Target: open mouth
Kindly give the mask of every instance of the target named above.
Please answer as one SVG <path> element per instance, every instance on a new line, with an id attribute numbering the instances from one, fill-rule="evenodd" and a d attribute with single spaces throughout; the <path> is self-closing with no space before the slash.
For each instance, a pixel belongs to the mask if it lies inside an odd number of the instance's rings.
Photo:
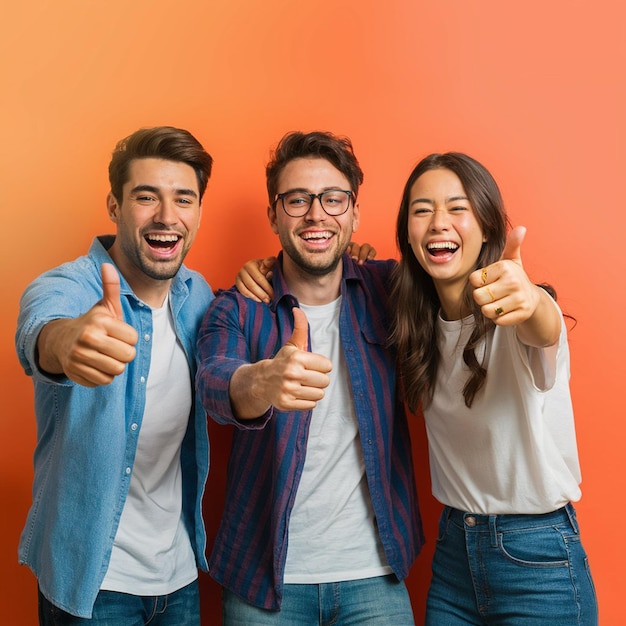
<path id="1" fill-rule="evenodd" d="M 458 244 L 448 241 L 444 242 L 432 242 L 427 244 L 426 248 L 429 254 L 434 257 L 443 257 L 450 256 L 458 250 L 459 246 Z"/>
<path id="2" fill-rule="evenodd" d="M 181 238 L 179 235 L 171 234 L 147 234 L 145 239 L 150 247 L 159 250 L 170 250 L 175 247 Z"/>
<path id="3" fill-rule="evenodd" d="M 313 241 L 318 240 L 322 241 L 330 239 L 334 235 L 329 231 L 322 231 L 310 232 L 306 231 L 308 232 L 301 233 L 300 237 L 307 241 Z"/>

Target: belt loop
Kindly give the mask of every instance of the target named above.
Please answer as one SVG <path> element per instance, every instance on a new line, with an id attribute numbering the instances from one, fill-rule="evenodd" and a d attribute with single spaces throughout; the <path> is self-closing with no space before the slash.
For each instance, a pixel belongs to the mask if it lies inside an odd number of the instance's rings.
<path id="1" fill-rule="evenodd" d="M 489 525 L 491 544 L 492 547 L 497 547 L 498 544 L 497 539 L 497 515 L 489 515 Z"/>
<path id="2" fill-rule="evenodd" d="M 579 535 L 579 528 L 576 516 L 576 512 L 571 502 L 564 507 L 564 508 L 568 516 L 571 525 L 575 533 Z"/>

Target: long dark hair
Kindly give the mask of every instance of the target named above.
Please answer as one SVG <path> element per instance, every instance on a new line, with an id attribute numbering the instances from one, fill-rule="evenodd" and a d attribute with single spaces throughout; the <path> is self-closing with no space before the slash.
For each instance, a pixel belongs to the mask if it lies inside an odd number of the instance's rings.
<path id="1" fill-rule="evenodd" d="M 393 304 L 391 341 L 398 349 L 400 373 L 409 410 L 415 412 L 421 403 L 427 404 L 432 400 L 439 362 L 437 320 L 440 302 L 432 279 L 419 264 L 409 244 L 408 235 L 408 213 L 412 187 L 420 176 L 429 170 L 446 169 L 457 175 L 461 182 L 485 237 L 475 268 L 484 267 L 499 260 L 505 245 L 509 222 L 498 186 L 488 170 L 473 158 L 459 152 L 450 152 L 443 154 L 431 154 L 420 161 L 411 173 L 405 185 L 397 220 L 397 244 L 402 255 L 393 277 L 391 300 Z M 480 307 L 473 301 L 472 288 L 468 282 L 463 293 L 463 307 L 473 314 L 475 325 L 463 352 L 463 359 L 470 372 L 463 390 L 465 404 L 470 407 L 477 393 L 483 385 L 486 377 L 486 369 L 476 356 L 476 346 L 495 325 L 481 314 Z"/>

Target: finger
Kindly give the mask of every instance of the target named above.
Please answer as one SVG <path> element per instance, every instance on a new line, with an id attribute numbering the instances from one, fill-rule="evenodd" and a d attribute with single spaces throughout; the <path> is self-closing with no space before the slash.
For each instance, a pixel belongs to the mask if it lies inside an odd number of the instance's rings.
<path id="1" fill-rule="evenodd" d="M 269 299 L 261 284 L 255 281 L 253 277 L 248 274 L 240 272 L 235 279 L 235 285 L 240 294 L 257 302 L 262 302 L 269 303 Z M 266 283 L 267 281 L 261 276 L 258 280 Z"/>
<path id="2" fill-rule="evenodd" d="M 245 263 L 237 275 L 235 281 L 236 289 L 244 296 L 259 302 L 269 303 L 273 294 L 273 288 L 269 281 L 271 278 L 271 271 L 276 261 L 275 257 L 268 257 L 261 260 L 252 260 Z"/>
<path id="3" fill-rule="evenodd" d="M 522 226 L 518 226 L 510 231 L 507 236 L 505 247 L 501 256 L 501 260 L 512 260 L 518 262 L 521 266 L 521 246 L 526 233 L 526 228 Z"/>
<path id="4" fill-rule="evenodd" d="M 493 264 L 486 267 L 478 269 L 472 272 L 469 277 L 469 281 L 472 286 L 476 288 L 482 288 L 486 285 L 495 282 L 498 276 L 497 271 Z"/>
<path id="5" fill-rule="evenodd" d="M 119 275 L 115 267 L 109 263 L 104 263 L 101 267 L 101 272 L 103 287 L 103 296 L 101 304 L 109 310 L 113 316 L 120 320 L 123 320 L 123 315 L 121 303 L 120 288 L 120 280 Z"/>
<path id="6" fill-rule="evenodd" d="M 268 276 L 273 268 L 277 259 L 273 256 L 262 259 L 259 265 L 259 269 L 263 275 Z"/>
<path id="7" fill-rule="evenodd" d="M 304 312 L 299 307 L 295 307 L 292 309 L 294 320 L 294 329 L 290 338 L 286 343 L 306 352 L 308 348 L 308 321 Z"/>
<path id="8" fill-rule="evenodd" d="M 357 263 L 361 265 L 367 260 L 375 258 L 377 253 L 374 247 L 367 243 L 360 245 L 355 242 L 350 242 L 348 249 L 349 254 L 353 260 L 357 261 Z"/>
<path id="9" fill-rule="evenodd" d="M 362 264 L 369 259 L 374 259 L 376 255 L 376 251 L 369 243 L 364 243 L 360 248 L 358 255 L 355 257 L 358 263 Z"/>

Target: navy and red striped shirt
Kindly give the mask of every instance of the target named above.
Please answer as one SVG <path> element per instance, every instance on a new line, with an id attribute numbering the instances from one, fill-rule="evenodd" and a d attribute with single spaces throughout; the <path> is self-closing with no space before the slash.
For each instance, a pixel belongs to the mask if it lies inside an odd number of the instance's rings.
<path id="1" fill-rule="evenodd" d="M 198 341 L 198 360 L 197 387 L 207 413 L 218 423 L 235 425 L 228 471 L 225 508 L 209 562 L 209 571 L 214 579 L 252 604 L 269 609 L 280 609 L 288 538 L 289 519 L 304 464 L 311 411 L 278 411 L 272 408 L 257 420 L 236 420 L 229 399 L 229 381 L 235 370 L 242 365 L 273 357 L 292 335 L 293 327 L 292 307 L 299 304 L 289 292 L 282 273 L 280 255 L 273 276 L 274 299 L 269 306 L 245 298 L 233 288 L 220 293 L 212 303 L 203 321 Z M 367 479 L 379 534 L 388 564 L 400 580 L 406 576 L 423 543 L 423 535 L 415 485 L 409 430 L 403 403 L 397 392 L 394 352 L 388 346 L 389 329 L 387 311 L 391 273 L 396 261 L 371 261 L 361 266 L 344 254 L 341 292 L 340 335 L 351 383 Z"/>

